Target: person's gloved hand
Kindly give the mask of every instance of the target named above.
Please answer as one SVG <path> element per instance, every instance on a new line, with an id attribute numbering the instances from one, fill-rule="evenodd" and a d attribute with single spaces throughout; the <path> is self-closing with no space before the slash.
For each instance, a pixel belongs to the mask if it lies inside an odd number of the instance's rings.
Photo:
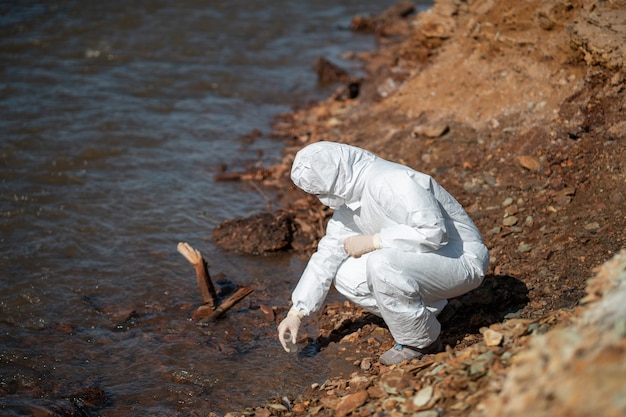
<path id="1" fill-rule="evenodd" d="M 378 233 L 373 235 L 358 235 L 347 238 L 344 241 L 344 248 L 345 252 L 354 257 L 357 258 L 365 254 L 381 248 L 380 236 Z"/>
<path id="2" fill-rule="evenodd" d="M 298 332 L 303 314 L 293 308 L 291 308 L 288 313 L 286 318 L 282 320 L 278 327 L 279 337 L 280 342 L 286 352 L 292 352 L 295 348 Z"/>

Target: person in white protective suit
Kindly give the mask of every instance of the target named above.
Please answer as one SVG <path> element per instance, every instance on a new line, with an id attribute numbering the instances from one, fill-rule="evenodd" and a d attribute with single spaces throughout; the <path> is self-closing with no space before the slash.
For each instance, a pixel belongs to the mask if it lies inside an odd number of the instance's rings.
<path id="1" fill-rule="evenodd" d="M 365 150 L 349 145 L 330 142 L 319 142 L 307 146 L 297 153 L 291 171 L 292 181 L 304 191 L 316 195 L 321 202 L 334 210 L 325 234 L 308 263 L 292 295 L 292 306 L 286 317 L 278 326 L 279 338 L 285 350 L 289 351 L 289 343 L 295 343 L 302 318 L 321 308 L 332 282 L 343 296 L 370 312 L 383 318 L 396 342 L 395 346 L 380 357 L 380 362 L 387 366 L 443 350 L 439 337 L 441 326 L 436 317 L 446 305 L 448 300 L 478 287 L 482 282 L 489 263 L 489 255 L 478 229 L 459 203 L 431 177 L 405 166 L 384 160 Z"/>

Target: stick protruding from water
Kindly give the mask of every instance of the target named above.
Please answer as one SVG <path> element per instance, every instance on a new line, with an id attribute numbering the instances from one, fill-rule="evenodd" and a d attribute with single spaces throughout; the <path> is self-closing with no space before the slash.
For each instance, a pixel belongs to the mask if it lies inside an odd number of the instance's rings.
<path id="1" fill-rule="evenodd" d="M 205 306 L 211 310 L 215 310 L 218 302 L 217 294 L 209 273 L 207 262 L 204 259 L 199 251 L 195 249 L 185 242 L 179 242 L 177 248 L 179 253 L 180 253 L 195 267 L 198 287 L 202 297 Z"/>

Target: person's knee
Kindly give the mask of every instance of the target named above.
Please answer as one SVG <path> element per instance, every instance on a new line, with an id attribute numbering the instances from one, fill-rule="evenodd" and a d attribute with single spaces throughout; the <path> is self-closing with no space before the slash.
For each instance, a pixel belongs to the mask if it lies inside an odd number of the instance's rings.
<path id="1" fill-rule="evenodd" d="M 371 253 L 367 263 L 367 282 L 370 289 L 374 294 L 378 293 L 390 295 L 395 295 L 407 297 L 413 297 L 418 296 L 420 292 L 419 283 L 414 278 L 407 275 L 393 260 L 388 251 L 381 250 Z"/>
<path id="2" fill-rule="evenodd" d="M 392 251 L 388 249 L 382 249 L 370 253 L 367 259 L 366 263 L 366 267 L 368 271 L 373 270 L 384 270 L 392 267 L 390 260 L 392 253 Z"/>
<path id="3" fill-rule="evenodd" d="M 384 251 L 382 250 L 370 253 L 366 265 L 366 274 L 368 286 L 372 292 L 377 288 L 380 287 L 381 282 L 385 280 L 385 277 L 389 276 L 390 270 L 391 269 L 388 258 L 384 255 Z"/>

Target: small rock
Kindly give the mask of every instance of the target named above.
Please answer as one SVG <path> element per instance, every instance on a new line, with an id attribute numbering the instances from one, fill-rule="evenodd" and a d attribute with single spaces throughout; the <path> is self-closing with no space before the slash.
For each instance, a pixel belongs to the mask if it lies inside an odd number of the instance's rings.
<path id="1" fill-rule="evenodd" d="M 506 206 L 504 217 L 509 217 L 517 214 L 519 211 L 518 207 L 515 205 L 511 205 L 507 207 Z"/>
<path id="2" fill-rule="evenodd" d="M 121 308 L 117 306 L 111 305 L 113 306 L 108 306 L 103 309 L 104 312 L 109 315 L 111 321 L 118 322 L 126 322 L 134 318 L 138 317 L 137 311 L 129 307 L 127 308 Z"/>
<path id="3" fill-rule="evenodd" d="M 370 385 L 372 381 L 371 378 L 361 375 L 356 375 L 351 378 L 349 382 L 349 386 L 352 391 L 361 391 L 367 389 Z"/>
<path id="4" fill-rule="evenodd" d="M 483 173 L 483 176 L 486 183 L 491 186 L 494 187 L 498 186 L 499 184 L 496 178 L 488 173 Z"/>
<path id="5" fill-rule="evenodd" d="M 323 84 L 326 83 L 331 83 L 339 81 L 344 81 L 347 77 L 347 71 L 330 61 L 324 57 L 319 57 L 315 65 L 315 70 L 318 75 L 318 81 Z"/>
<path id="6" fill-rule="evenodd" d="M 504 316 L 505 319 L 512 319 L 521 317 L 522 310 L 521 312 L 521 310 L 517 310 L 519 311 L 509 313 Z"/>
<path id="7" fill-rule="evenodd" d="M 255 417 L 270 417 L 271 414 L 270 411 L 264 408 L 261 408 L 259 407 L 254 410 L 255 412 Z"/>
<path id="8" fill-rule="evenodd" d="M 464 190 L 468 193 L 472 194 L 480 192 L 482 189 L 483 182 L 478 179 L 474 178 L 470 181 L 466 181 L 463 185 Z"/>
<path id="9" fill-rule="evenodd" d="M 518 222 L 518 218 L 515 216 L 508 216 L 510 217 L 506 217 L 503 221 L 503 225 L 509 227 L 507 226 L 512 226 L 516 224 Z"/>
<path id="10" fill-rule="evenodd" d="M 415 414 L 414 413 L 414 417 L 439 417 L 440 415 L 438 411 L 436 410 L 426 410 L 424 411 L 419 412 Z"/>
<path id="11" fill-rule="evenodd" d="M 543 101 L 536 103 L 533 110 L 536 111 L 540 111 L 544 110 L 547 105 L 547 101 Z"/>
<path id="12" fill-rule="evenodd" d="M 381 377 L 381 386 L 386 393 L 391 394 L 398 394 L 407 389 L 413 387 L 414 383 L 413 379 L 410 374 L 400 369 L 396 369 L 385 374 Z"/>
<path id="13" fill-rule="evenodd" d="M 194 311 L 192 316 L 194 320 L 202 318 L 205 318 L 211 315 L 214 311 L 214 309 L 209 307 L 208 305 L 201 305 Z"/>
<path id="14" fill-rule="evenodd" d="M 376 348 L 380 347 L 381 344 L 379 340 L 378 341 L 375 337 L 371 337 L 367 339 L 367 345 L 371 348 Z"/>
<path id="15" fill-rule="evenodd" d="M 367 401 L 368 395 L 367 391 L 363 390 L 353 394 L 349 394 L 341 398 L 334 411 L 334 415 L 339 417 L 343 417 L 352 412 L 362 405 Z"/>
<path id="16" fill-rule="evenodd" d="M 367 390 L 370 397 L 375 398 L 381 398 L 385 396 L 386 394 L 382 389 L 381 387 L 377 386 L 370 386 Z"/>
<path id="17" fill-rule="evenodd" d="M 478 356 L 471 365 L 469 375 L 475 378 L 481 377 L 487 373 L 489 367 L 493 361 L 494 354 L 490 350 Z"/>
<path id="18" fill-rule="evenodd" d="M 498 346 L 502 343 L 503 339 L 503 334 L 500 333 L 491 329 L 486 329 L 484 333 L 483 332 L 483 337 L 486 345 L 489 346 Z"/>
<path id="19" fill-rule="evenodd" d="M 521 155 L 516 157 L 516 161 L 524 168 L 535 172 L 539 171 L 541 168 L 541 163 L 538 158 L 531 156 L 525 155 Z"/>
<path id="20" fill-rule="evenodd" d="M 284 405 L 280 404 L 268 404 L 265 406 L 273 410 L 281 412 L 286 412 L 289 410 Z"/>
<path id="21" fill-rule="evenodd" d="M 361 334 L 357 331 L 349 334 L 343 337 L 340 342 L 341 343 L 345 344 L 346 343 L 351 343 L 355 342 L 359 339 L 360 335 Z"/>
<path id="22" fill-rule="evenodd" d="M 414 397 L 413 400 L 414 405 L 418 407 L 422 407 L 426 405 L 431 400 L 433 393 L 433 387 L 431 386 L 427 386 L 418 391 Z"/>
<path id="23" fill-rule="evenodd" d="M 442 136 L 449 131 L 449 127 L 446 123 L 440 122 L 435 122 L 416 126 L 413 130 L 413 136 L 425 136 L 431 138 L 437 138 Z"/>
<path id="24" fill-rule="evenodd" d="M 547 332 L 548 328 L 545 324 L 533 323 L 529 325 L 528 329 L 529 333 L 534 334 L 543 334 Z"/>
<path id="25" fill-rule="evenodd" d="M 518 252 L 525 253 L 530 252 L 532 249 L 532 245 L 524 243 L 522 243 L 518 246 L 517 250 Z"/>
<path id="26" fill-rule="evenodd" d="M 384 98 L 388 96 L 397 90 L 399 86 L 392 78 L 387 78 L 377 88 L 377 91 L 380 96 Z"/>
<path id="27" fill-rule="evenodd" d="M 361 361 L 360 366 L 361 370 L 367 371 L 371 369 L 372 367 L 372 358 L 365 358 Z"/>
<path id="28" fill-rule="evenodd" d="M 260 309 L 263 315 L 263 319 L 266 321 L 271 322 L 275 320 L 275 313 L 273 309 L 269 306 L 261 304 Z"/>
<path id="29" fill-rule="evenodd" d="M 291 410 L 291 402 L 288 397 L 284 396 L 283 396 L 281 400 L 281 402 L 290 412 Z"/>

